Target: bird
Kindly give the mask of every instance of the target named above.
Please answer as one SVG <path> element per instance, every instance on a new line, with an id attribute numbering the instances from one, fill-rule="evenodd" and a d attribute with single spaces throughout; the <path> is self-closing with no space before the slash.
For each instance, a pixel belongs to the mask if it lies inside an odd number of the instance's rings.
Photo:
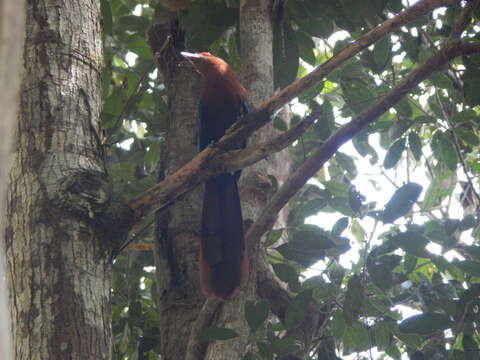
<path id="1" fill-rule="evenodd" d="M 218 298 L 226 300 L 235 296 L 248 280 L 249 268 L 247 249 L 244 236 L 242 214 L 239 193 L 237 183 L 240 176 L 240 171 L 233 173 L 224 173 L 211 177 L 206 181 L 202 208 L 200 257 L 199 265 L 200 281 L 202 291 L 207 298 Z M 247 91 L 242 85 L 229 65 L 223 60 L 207 52 L 195 53 L 181 52 L 182 56 L 192 63 L 203 78 L 203 88 L 200 95 L 197 122 L 197 143 L 199 152 L 205 149 L 208 145 L 217 141 L 223 136 L 228 128 L 247 113 L 248 109 L 246 103 Z M 246 147 L 244 142 L 240 147 Z"/>

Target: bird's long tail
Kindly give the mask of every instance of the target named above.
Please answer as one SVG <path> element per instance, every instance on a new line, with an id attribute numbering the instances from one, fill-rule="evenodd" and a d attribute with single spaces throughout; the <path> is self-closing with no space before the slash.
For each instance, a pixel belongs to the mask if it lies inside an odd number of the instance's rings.
<path id="1" fill-rule="evenodd" d="M 216 297 L 227 299 L 235 295 L 248 279 L 248 260 L 244 237 L 242 216 L 237 184 L 235 175 L 229 174 L 221 174 L 206 181 L 203 205 L 200 266 L 200 280 L 204 294 L 208 297 Z"/>

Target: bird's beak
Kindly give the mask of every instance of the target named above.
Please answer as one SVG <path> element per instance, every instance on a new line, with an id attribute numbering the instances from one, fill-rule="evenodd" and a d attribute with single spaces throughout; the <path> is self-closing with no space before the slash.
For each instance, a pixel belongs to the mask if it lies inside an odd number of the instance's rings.
<path id="1" fill-rule="evenodd" d="M 185 52 L 181 52 L 180 54 L 184 57 L 188 59 L 200 59 L 202 56 L 200 54 Z"/>
<path id="2" fill-rule="evenodd" d="M 203 57 L 201 54 L 185 52 L 179 52 L 196 71 L 198 73 L 200 73 L 198 69 L 198 66 L 203 58 Z M 185 63 L 182 64 L 184 65 L 180 64 L 180 66 L 185 66 Z"/>
<path id="3" fill-rule="evenodd" d="M 187 52 L 180 52 L 180 53 L 187 61 L 191 65 L 196 69 L 197 67 L 196 65 L 199 63 L 202 58 L 203 57 L 199 54 Z M 184 65 L 179 65 L 182 66 Z"/>

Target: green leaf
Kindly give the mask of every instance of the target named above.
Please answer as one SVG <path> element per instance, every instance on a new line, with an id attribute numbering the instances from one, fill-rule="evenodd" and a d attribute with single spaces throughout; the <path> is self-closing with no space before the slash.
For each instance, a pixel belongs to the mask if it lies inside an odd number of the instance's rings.
<path id="1" fill-rule="evenodd" d="M 363 243 L 363 242 L 365 239 L 366 233 L 360 222 L 355 219 L 353 219 L 350 230 L 353 236 L 354 236 L 358 243 Z"/>
<path id="2" fill-rule="evenodd" d="M 115 25 L 118 31 L 132 31 L 139 32 L 144 34 L 151 22 L 146 17 L 140 16 L 130 15 L 120 17 L 117 21 Z"/>
<path id="3" fill-rule="evenodd" d="M 107 34 L 111 34 L 113 26 L 112 25 L 112 14 L 110 5 L 108 0 L 101 0 L 100 4 L 101 8 L 101 12 L 103 24 L 104 33 Z"/>
<path id="4" fill-rule="evenodd" d="M 138 319 L 141 317 L 142 311 L 142 305 L 140 301 L 134 301 L 129 304 L 129 311 L 128 313 L 130 318 L 133 319 Z"/>
<path id="5" fill-rule="evenodd" d="M 354 275 L 350 277 L 348 282 L 347 289 L 343 305 L 344 315 L 345 320 L 348 325 L 352 325 L 357 318 L 361 311 L 362 303 L 363 305 L 364 293 L 363 284 L 361 279 L 358 275 Z"/>
<path id="6" fill-rule="evenodd" d="M 271 360 L 272 358 L 273 360 L 273 350 L 271 349 L 271 345 L 269 342 L 263 341 L 257 341 L 256 345 L 257 345 L 259 352 L 260 356 L 261 354 L 262 360 L 265 359 Z"/>
<path id="7" fill-rule="evenodd" d="M 311 288 L 303 291 L 292 300 L 288 306 L 286 312 L 284 321 L 286 328 L 292 328 L 298 325 L 305 319 L 307 312 L 309 303 L 312 297 L 313 292 Z"/>
<path id="8" fill-rule="evenodd" d="M 474 260 L 479 261 L 480 261 L 480 246 L 476 246 L 472 245 L 471 246 L 465 245 L 462 248 L 462 250 L 473 258 Z"/>
<path id="9" fill-rule="evenodd" d="M 400 0 L 389 0 L 388 3 L 389 3 L 389 7 L 393 12 L 397 12 L 397 13 L 401 11 L 403 7 L 402 5 L 402 1 Z"/>
<path id="10" fill-rule="evenodd" d="M 138 351 L 141 353 L 146 353 L 151 350 L 153 349 L 160 344 L 159 337 L 160 336 L 156 337 L 141 337 L 139 343 L 138 347 Z"/>
<path id="11" fill-rule="evenodd" d="M 214 340 L 228 340 L 240 336 L 235 331 L 227 328 L 212 327 L 209 327 L 202 329 L 199 335 L 199 337 L 200 341 L 204 342 Z"/>
<path id="12" fill-rule="evenodd" d="M 467 69 L 464 73 L 463 79 L 464 85 L 465 99 L 468 105 L 473 106 L 480 104 L 480 70 L 476 69 L 472 67 L 467 67 Z"/>
<path id="13" fill-rule="evenodd" d="M 341 167 L 346 171 L 354 178 L 357 174 L 357 170 L 356 165 L 354 159 L 350 156 L 346 154 L 341 152 L 337 152 L 335 155 L 335 159 L 338 163 L 340 167 Z"/>
<path id="14" fill-rule="evenodd" d="M 393 282 L 393 275 L 392 271 L 396 266 L 400 264 L 401 257 L 397 255 L 386 255 L 379 257 L 374 257 L 371 252 L 367 259 L 367 269 L 374 284 L 381 289 L 385 290 L 390 288 L 394 285 Z"/>
<path id="15" fill-rule="evenodd" d="M 450 219 L 446 219 L 444 223 L 439 223 L 436 221 L 429 221 L 425 223 L 425 230 L 424 235 L 431 241 L 440 244 L 444 249 L 448 249 L 454 247 L 458 240 L 456 236 L 452 236 L 453 232 L 458 228 L 459 222 L 458 220 Z"/>
<path id="16" fill-rule="evenodd" d="M 457 261 L 453 263 L 453 264 L 459 268 L 464 272 L 476 277 L 480 277 L 480 263 L 476 261 L 468 260 L 464 260 L 462 261 Z"/>
<path id="17" fill-rule="evenodd" d="M 359 352 L 367 350 L 370 346 L 370 342 L 368 332 L 366 328 L 359 323 L 352 324 L 354 325 L 347 328 L 343 336 L 343 343 L 344 347 L 343 354 L 346 355 L 350 354 L 354 352 Z"/>
<path id="18" fill-rule="evenodd" d="M 301 30 L 307 33 L 311 36 L 318 37 L 323 37 L 327 36 L 332 33 L 333 28 L 333 24 L 330 20 L 326 19 L 318 20 L 307 17 L 302 19 L 296 19 L 295 21 L 298 25 Z"/>
<path id="19" fill-rule="evenodd" d="M 399 349 L 398 346 L 397 344 L 396 346 L 396 342 L 392 342 L 389 347 L 385 350 L 386 354 L 395 360 L 401 360 L 402 354 Z"/>
<path id="20" fill-rule="evenodd" d="M 449 138 L 443 134 L 439 139 L 439 144 L 441 153 L 441 157 L 446 165 L 450 170 L 455 171 L 458 163 L 458 159 L 456 151 L 454 146 L 452 142 Z"/>
<path id="21" fill-rule="evenodd" d="M 283 263 L 275 263 L 277 264 L 272 264 L 272 266 L 275 272 L 279 279 L 287 283 L 297 283 L 298 281 L 298 275 L 295 269 L 291 266 L 287 264 Z"/>
<path id="22" fill-rule="evenodd" d="M 331 326 L 331 330 L 333 335 L 338 341 L 339 338 L 340 340 L 343 335 L 345 331 L 346 327 L 345 319 L 343 313 L 343 311 L 337 309 L 333 315 L 330 326 Z"/>
<path id="23" fill-rule="evenodd" d="M 405 99 L 400 100 L 394 107 L 398 114 L 406 118 L 410 118 L 412 115 L 412 108 L 408 99 L 404 98 Z"/>
<path id="24" fill-rule="evenodd" d="M 407 231 L 405 232 L 399 233 L 390 237 L 395 245 L 409 253 L 418 257 L 428 257 L 428 253 L 424 247 L 429 243 L 429 240 L 419 233 L 414 231 Z"/>
<path id="25" fill-rule="evenodd" d="M 316 61 L 314 50 L 316 46 L 314 42 L 308 35 L 301 31 L 295 32 L 299 48 L 299 53 L 301 58 L 309 64 L 315 67 Z"/>
<path id="26" fill-rule="evenodd" d="M 464 333 L 462 339 L 462 344 L 465 354 L 465 359 L 478 359 L 479 357 L 479 347 L 477 343 L 471 335 Z"/>
<path id="27" fill-rule="evenodd" d="M 403 47 L 409 58 L 415 63 L 418 59 L 420 47 L 419 39 L 415 37 L 414 37 L 409 33 L 402 33 L 403 37 Z"/>
<path id="28" fill-rule="evenodd" d="M 234 25 L 238 19 L 238 9 L 228 8 L 224 2 L 202 1 L 195 1 L 190 4 L 188 12 L 180 14 L 180 20 L 185 30 L 187 48 L 191 51 L 198 51 L 206 49 L 216 40 L 224 34 L 226 30 Z"/>
<path id="29" fill-rule="evenodd" d="M 310 106 L 311 102 L 315 100 L 315 98 L 322 92 L 324 85 L 324 81 L 312 87 L 299 95 L 298 100 L 301 103 Z M 332 131 L 331 126 L 325 126 L 330 124 L 328 123 L 329 119 L 329 115 L 325 116 L 325 120 L 319 121 L 312 126 L 312 129 L 314 129 L 314 133 L 321 139 L 325 139 L 329 136 Z M 322 108 L 325 108 L 324 104 L 322 104 Z"/>
<path id="30" fill-rule="evenodd" d="M 480 145 L 480 141 L 478 135 L 470 129 L 468 129 L 464 127 L 455 127 L 454 131 L 458 138 L 466 145 L 471 145 L 476 146 Z"/>
<path id="31" fill-rule="evenodd" d="M 378 16 L 386 5 L 387 1 L 385 0 L 373 1 L 369 1 L 343 0 L 338 1 L 342 6 L 344 13 L 345 20 L 350 22 L 353 26 L 373 26 L 377 24 L 379 20 Z M 336 18 L 336 22 L 338 26 L 342 26 L 341 25 L 340 19 Z M 352 29 L 346 28 L 347 31 Z"/>
<path id="32" fill-rule="evenodd" d="M 290 336 L 285 336 L 282 338 L 273 340 L 271 344 L 271 350 L 278 355 L 281 356 L 289 354 L 295 351 L 296 349 L 296 339 Z"/>
<path id="33" fill-rule="evenodd" d="M 388 323 L 390 322 L 384 321 L 377 321 L 375 324 L 375 342 L 379 351 L 386 350 L 390 343 L 391 333 L 391 324 Z"/>
<path id="34" fill-rule="evenodd" d="M 123 89 L 121 89 L 117 88 L 105 101 L 103 109 L 103 113 L 110 114 L 115 116 L 119 116 L 123 110 L 125 93 L 124 93 Z"/>
<path id="35" fill-rule="evenodd" d="M 280 239 L 283 233 L 283 229 L 276 229 L 269 232 L 268 233 L 266 239 L 266 247 L 272 246 L 274 244 Z"/>
<path id="36" fill-rule="evenodd" d="M 474 215 L 470 214 L 470 215 L 465 216 L 461 221 L 459 225 L 459 229 L 462 231 L 464 231 L 472 228 L 476 225 L 477 221 Z"/>
<path id="37" fill-rule="evenodd" d="M 274 30 L 273 49 L 274 84 L 275 88 L 282 88 L 288 85 L 296 78 L 299 64 L 299 51 L 297 42 L 294 31 L 289 23 L 285 21 L 275 22 Z"/>
<path id="38" fill-rule="evenodd" d="M 386 36 L 376 42 L 373 49 L 373 55 L 375 62 L 378 66 L 381 69 L 385 68 L 388 64 L 389 60 L 391 57 L 391 45 L 389 36 Z"/>
<path id="39" fill-rule="evenodd" d="M 361 207 L 363 202 L 366 198 L 360 192 L 356 190 L 355 186 L 350 186 L 349 189 L 348 198 L 348 202 L 350 206 L 354 213 L 354 214 L 358 215 L 360 212 Z"/>
<path id="40" fill-rule="evenodd" d="M 247 301 L 245 304 L 245 317 L 250 328 L 250 332 L 253 333 L 257 331 L 264 323 L 268 316 L 269 312 L 269 303 L 265 300 L 260 300 L 256 302 L 252 301 Z"/>
<path id="41" fill-rule="evenodd" d="M 383 166 L 387 169 L 393 168 L 398 162 L 401 158 L 403 152 L 405 148 L 405 144 L 406 140 L 405 138 L 400 138 L 392 144 L 387 152 L 387 153 L 384 160 Z"/>
<path id="42" fill-rule="evenodd" d="M 408 136 L 408 143 L 411 151 L 416 161 L 420 161 L 422 154 L 422 147 L 421 140 L 417 133 L 413 131 L 411 131 Z"/>
<path id="43" fill-rule="evenodd" d="M 327 191 L 329 192 L 333 195 L 337 197 L 347 198 L 348 197 L 349 189 L 349 185 L 345 183 L 333 180 L 329 180 L 331 181 L 326 181 L 322 182 L 322 183 Z"/>
<path id="44" fill-rule="evenodd" d="M 134 35 L 130 37 L 129 37 L 127 41 L 126 42 L 128 49 L 129 50 L 135 53 L 139 56 L 145 59 L 151 59 L 153 58 L 150 47 L 147 42 L 144 36 Z"/>
<path id="45" fill-rule="evenodd" d="M 416 315 L 412 316 L 404 320 L 399 324 L 399 328 L 400 332 L 405 333 L 413 333 L 423 335 L 428 335 L 440 330 L 444 330 L 451 327 L 453 325 L 449 318 L 445 315 L 437 313 L 423 313 Z"/>
<path id="46" fill-rule="evenodd" d="M 455 114 L 452 118 L 452 122 L 456 123 L 475 122 L 478 117 L 475 111 L 471 109 L 467 109 L 467 110 L 462 111 Z"/>
<path id="47" fill-rule="evenodd" d="M 404 343 L 404 344 L 413 349 L 417 349 L 422 345 L 423 341 L 422 337 L 419 336 L 415 334 L 408 333 L 403 333 L 398 330 L 395 333 L 395 337 L 396 337 Z"/>
<path id="48" fill-rule="evenodd" d="M 451 194 L 456 183 L 456 182 L 450 180 L 451 176 L 450 172 L 441 176 L 437 176 L 434 178 L 426 192 L 423 203 L 423 207 L 425 210 L 429 210 L 433 207 L 441 203 L 442 199 L 447 196 Z"/>
<path id="49" fill-rule="evenodd" d="M 331 233 L 334 236 L 340 236 L 343 232 L 348 226 L 349 222 L 349 218 L 347 217 L 343 217 L 336 221 L 336 222 L 332 228 Z"/>
<path id="50" fill-rule="evenodd" d="M 452 88 L 452 84 L 450 80 L 445 74 L 441 73 L 434 73 L 430 78 L 430 82 L 431 80 L 432 84 L 439 88 L 448 89 Z"/>
<path id="51" fill-rule="evenodd" d="M 386 205 L 383 214 L 383 219 L 384 223 L 391 223 L 408 213 L 412 209 L 413 205 L 418 199 L 422 191 L 422 186 L 416 183 L 411 182 L 404 185 L 397 190 L 389 201 Z"/>
<path id="52" fill-rule="evenodd" d="M 325 256 L 325 249 L 334 248 L 336 245 L 329 237 L 327 233 L 318 227 L 314 225 L 305 224 L 289 232 L 289 241 L 285 244 L 283 244 L 276 248 L 285 258 L 295 261 L 307 268 Z"/>
<path id="53" fill-rule="evenodd" d="M 302 2 L 292 1 L 287 2 L 287 9 L 289 14 L 297 25 L 299 29 L 312 36 L 323 38 L 327 38 L 330 36 L 334 29 L 333 19 L 325 15 L 324 11 L 325 9 L 325 4 L 314 0 L 307 0 Z"/>
<path id="54" fill-rule="evenodd" d="M 366 110 L 375 100 L 375 95 L 372 90 L 361 81 L 349 78 L 342 78 L 341 83 L 340 82 L 345 101 L 349 107 L 353 110 L 354 113 L 359 114 Z"/>

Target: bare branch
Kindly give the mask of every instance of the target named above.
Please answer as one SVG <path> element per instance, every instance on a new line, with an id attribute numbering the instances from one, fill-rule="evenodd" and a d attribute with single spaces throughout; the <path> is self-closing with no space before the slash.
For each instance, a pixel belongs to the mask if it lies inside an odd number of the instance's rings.
<path id="1" fill-rule="evenodd" d="M 204 304 L 201 310 L 192 326 L 185 356 L 185 360 L 200 360 L 204 359 L 205 352 L 208 345 L 208 343 L 204 343 L 200 342 L 199 337 L 201 330 L 209 326 L 213 323 L 213 319 L 218 310 L 219 310 L 222 303 L 219 299 L 207 299 Z"/>
<path id="2" fill-rule="evenodd" d="M 258 239 L 274 224 L 277 214 L 294 194 L 325 164 L 342 145 L 351 139 L 364 127 L 393 106 L 406 94 L 443 65 L 457 56 L 480 52 L 480 42 L 470 43 L 453 40 L 445 44 L 442 49 L 433 55 L 422 65 L 413 71 L 379 101 L 339 130 L 333 135 L 309 158 L 295 171 L 268 203 L 255 223 L 251 226 L 246 235 L 248 242 Z"/>
<path id="3" fill-rule="evenodd" d="M 460 4 L 459 0 L 426 0 L 419 1 L 394 17 L 388 20 L 360 37 L 333 57 L 318 67 L 312 72 L 288 86 L 262 105 L 260 106 L 260 110 L 266 110 L 270 113 L 274 112 L 306 90 L 317 84 L 327 75 L 346 61 L 361 51 L 377 41 L 387 34 L 397 29 L 420 16 L 438 7 L 449 5 Z"/>
<path id="4" fill-rule="evenodd" d="M 300 137 L 304 133 L 306 129 L 316 121 L 322 121 L 322 112 L 312 112 L 290 129 L 282 133 L 270 141 L 257 145 L 249 147 L 243 150 L 230 151 L 217 157 L 212 163 L 212 168 L 215 172 L 224 173 L 232 172 L 246 167 L 266 158 L 271 155 L 282 150 L 287 147 Z"/>
<path id="5" fill-rule="evenodd" d="M 193 188 L 216 173 L 210 168 L 212 159 L 232 148 L 271 120 L 271 114 L 300 94 L 317 84 L 328 74 L 364 49 L 377 41 L 388 33 L 400 27 L 422 15 L 438 7 L 447 5 L 458 4 L 460 0 L 421 0 L 396 16 L 368 32 L 324 63 L 308 75 L 294 82 L 260 106 L 259 110 L 247 115 L 243 120 L 233 125 L 225 135 L 215 144 L 206 148 L 188 163 L 163 181 L 135 198 L 127 202 L 128 206 L 134 210 L 137 217 L 142 217 L 171 204 L 177 197 Z"/>
<path id="6" fill-rule="evenodd" d="M 281 321 L 285 320 L 286 311 L 292 299 L 290 295 L 273 273 L 266 261 L 265 256 L 262 256 L 258 264 L 257 289 L 259 296 L 268 300 L 271 306 L 272 311 Z M 287 335 L 301 341 L 300 346 L 295 353 L 296 357 L 303 359 L 308 353 L 313 339 L 318 329 L 325 320 L 326 316 L 322 311 L 321 307 L 315 299 L 311 299 L 307 312 L 308 316 L 296 327 L 288 330 Z"/>
<path id="7" fill-rule="evenodd" d="M 413 71 L 400 83 L 375 104 L 334 134 L 309 158 L 300 166 L 284 184 L 263 210 L 259 218 L 249 229 L 246 235 L 247 242 L 251 243 L 262 236 L 274 223 L 276 219 L 276 215 L 288 201 L 324 164 L 341 146 L 359 132 L 363 127 L 372 122 L 396 103 L 407 93 L 415 87 L 422 81 L 450 60 L 460 55 L 480 52 L 480 43 L 465 43 L 455 40 L 447 43 L 442 49 L 432 56 L 422 65 Z M 260 296 L 269 300 L 273 313 L 283 320 L 291 297 L 273 273 L 264 259 L 258 264 L 257 288 Z M 309 306 L 309 317 L 302 322 L 299 327 L 293 330 L 296 338 L 300 338 L 304 341 L 304 345 L 308 348 L 315 331 L 325 319 L 317 303 L 313 301 Z"/>

